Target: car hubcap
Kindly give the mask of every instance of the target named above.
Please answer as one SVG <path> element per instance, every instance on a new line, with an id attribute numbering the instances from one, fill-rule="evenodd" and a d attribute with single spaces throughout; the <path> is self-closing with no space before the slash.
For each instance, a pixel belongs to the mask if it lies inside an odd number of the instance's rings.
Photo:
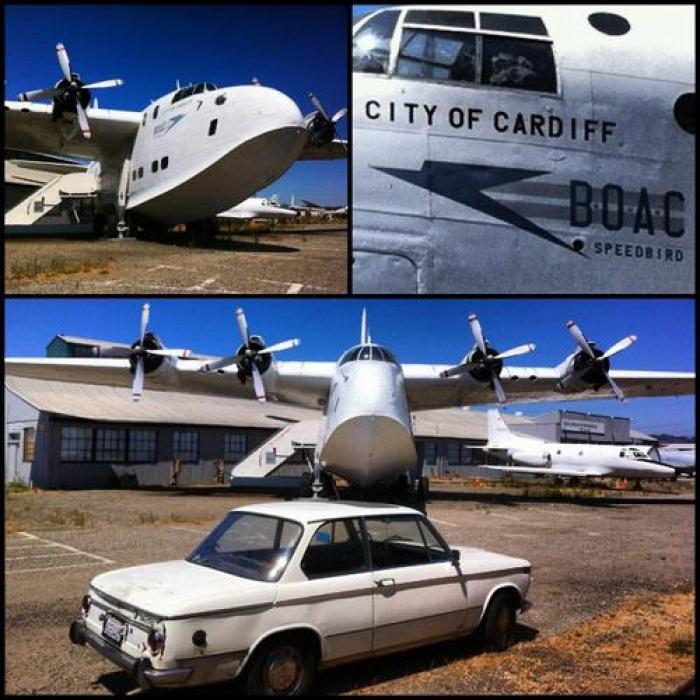
<path id="1" fill-rule="evenodd" d="M 293 649 L 281 649 L 274 652 L 269 658 L 267 666 L 267 685 L 273 693 L 281 693 L 290 690 L 298 680 L 301 669 L 301 663 L 297 652 Z"/>

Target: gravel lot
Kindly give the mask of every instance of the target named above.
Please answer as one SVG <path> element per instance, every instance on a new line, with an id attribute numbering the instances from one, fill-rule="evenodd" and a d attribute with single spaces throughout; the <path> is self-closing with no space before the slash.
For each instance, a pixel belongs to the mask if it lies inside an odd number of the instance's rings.
<path id="1" fill-rule="evenodd" d="M 120 693 L 132 687 L 126 675 L 90 649 L 76 647 L 68 641 L 67 630 L 92 577 L 101 571 L 184 556 L 229 507 L 270 498 L 221 492 L 204 495 L 191 491 L 87 491 L 24 493 L 6 496 L 6 687 L 7 693 Z M 511 498 L 502 503 L 456 499 L 436 499 L 428 505 L 428 513 L 450 543 L 479 546 L 528 559 L 533 563 L 532 610 L 521 617 L 520 635 L 523 640 L 545 639 L 577 627 L 635 594 L 665 594 L 694 590 L 694 500 L 611 499 L 575 504 Z M 370 692 L 381 684 L 381 693 L 398 692 L 437 659 L 444 668 L 457 664 L 468 649 L 460 641 L 330 670 L 321 674 L 320 689 L 323 693 Z M 417 692 L 432 692 L 422 686 Z"/>
<path id="2" fill-rule="evenodd" d="M 209 247 L 193 247 L 150 242 L 133 239 L 70 240 L 54 239 L 10 240 L 5 243 L 6 293 L 37 294 L 217 294 L 334 294 L 347 292 L 347 230 L 343 224 L 283 233 L 261 233 L 254 237 L 252 233 L 221 236 Z"/>

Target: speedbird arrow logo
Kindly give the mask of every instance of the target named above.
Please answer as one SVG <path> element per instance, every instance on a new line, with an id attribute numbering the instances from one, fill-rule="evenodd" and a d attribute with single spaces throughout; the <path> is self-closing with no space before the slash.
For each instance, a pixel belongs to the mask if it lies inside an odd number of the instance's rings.
<path id="1" fill-rule="evenodd" d="M 583 253 L 575 250 L 568 244 L 508 207 L 485 194 L 484 190 L 520 180 L 527 179 L 550 173 L 543 171 L 482 165 L 465 164 L 435 161 L 425 161 L 420 171 L 373 166 L 375 169 L 433 192 L 524 230 L 567 250 L 586 257 Z"/>

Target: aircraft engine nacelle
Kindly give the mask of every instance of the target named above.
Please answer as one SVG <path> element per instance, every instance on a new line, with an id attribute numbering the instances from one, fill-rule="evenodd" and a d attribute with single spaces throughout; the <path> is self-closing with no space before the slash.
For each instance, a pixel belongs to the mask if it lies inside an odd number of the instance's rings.
<path id="1" fill-rule="evenodd" d="M 143 359 L 144 371 L 145 375 L 160 376 L 171 373 L 174 375 L 177 358 L 172 356 L 158 355 L 145 352 L 140 354 Z M 147 351 L 152 350 L 159 351 L 164 350 L 164 345 L 154 333 L 149 331 L 145 333 L 143 343 L 143 349 Z M 135 375 L 139 354 L 133 352 L 129 356 L 130 372 Z M 134 350 L 140 347 L 140 340 L 136 340 L 132 345 L 130 349 Z"/>
<path id="2" fill-rule="evenodd" d="M 474 347 L 466 356 L 463 361 L 463 364 L 475 364 L 476 366 L 468 370 L 469 375 L 476 380 L 483 383 L 492 383 L 492 373 L 494 373 L 499 377 L 503 366 L 502 360 L 496 360 L 489 362 L 484 362 L 485 357 L 496 357 L 500 352 L 486 343 L 486 353 L 485 355 L 479 347 Z"/>
<path id="3" fill-rule="evenodd" d="M 565 394 L 581 392 L 592 388 L 596 390 L 607 384 L 606 374 L 610 368 L 610 360 L 606 358 L 602 360 L 598 360 L 591 357 L 583 351 L 579 351 L 573 357 L 567 368 L 566 372 L 556 385 L 556 389 Z M 603 356 L 603 351 L 595 347 L 595 343 L 588 343 L 596 358 Z"/>
<path id="4" fill-rule="evenodd" d="M 532 467 L 547 467 L 551 465 L 551 457 L 549 453 L 536 451 L 516 450 L 509 453 L 510 458 L 516 463 Z"/>
<path id="5" fill-rule="evenodd" d="M 253 362 L 262 376 L 270 367 L 272 363 L 272 353 L 257 354 L 267 346 L 261 336 L 251 335 L 249 343 L 241 345 L 238 349 L 236 354 L 237 358 L 236 364 L 238 368 L 238 376 L 243 381 L 252 377 L 253 373 Z"/>

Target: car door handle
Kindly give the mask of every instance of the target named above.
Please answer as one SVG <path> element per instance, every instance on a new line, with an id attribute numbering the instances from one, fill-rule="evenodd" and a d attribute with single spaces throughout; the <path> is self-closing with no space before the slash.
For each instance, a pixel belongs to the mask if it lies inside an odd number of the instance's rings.
<path id="1" fill-rule="evenodd" d="M 392 578 L 384 578 L 386 579 L 382 579 L 375 581 L 376 585 L 380 588 L 395 586 L 395 580 Z"/>

